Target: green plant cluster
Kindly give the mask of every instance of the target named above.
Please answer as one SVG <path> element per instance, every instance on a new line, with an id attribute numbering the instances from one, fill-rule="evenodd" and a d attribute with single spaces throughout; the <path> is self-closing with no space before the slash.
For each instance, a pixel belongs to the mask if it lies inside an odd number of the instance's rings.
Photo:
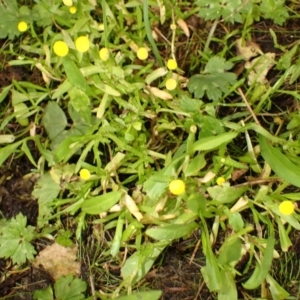
<path id="1" fill-rule="evenodd" d="M 72 10 L 60 0 L 39 0 L 33 5 L 18 6 L 16 1 L 1 1 L 0 11 L 8 17 L 3 22 L 2 38 L 19 36 L 18 42 L 3 45 L 1 51 L 8 59 L 8 65 L 38 70 L 41 81 L 37 82 L 12 80 L 0 93 L 2 111 L 0 127 L 0 165 L 5 165 L 9 157 L 26 156 L 32 165 L 32 175 L 39 175 L 32 194 L 38 203 L 39 211 L 36 228 L 26 225 L 26 218 L 21 215 L 5 221 L 0 229 L 0 257 L 12 259 L 13 263 L 20 265 L 33 259 L 36 253 L 31 243 L 37 236 L 46 236 L 49 222 L 54 222 L 60 227 L 60 217 L 67 215 L 76 222 L 76 230 L 73 239 L 83 244 L 82 233 L 89 225 L 101 225 L 101 231 L 113 233 L 103 256 L 121 263 L 122 280 L 116 289 L 96 294 L 102 299 L 159 299 L 161 292 L 141 290 L 130 295 L 152 268 L 156 260 L 175 240 L 187 238 L 196 231 L 200 232 L 201 245 L 207 263 L 200 270 L 208 288 L 220 300 L 238 300 L 237 277 L 246 291 L 261 288 L 261 299 L 270 293 L 274 299 L 285 299 L 290 295 L 273 277 L 270 270 L 273 260 L 291 248 L 290 231 L 300 229 L 300 216 L 295 202 L 299 199 L 300 177 L 299 142 L 299 112 L 284 116 L 288 121 L 286 126 L 282 126 L 282 113 L 269 114 L 273 98 L 283 94 L 300 99 L 298 92 L 287 88 L 300 76 L 297 57 L 300 51 L 298 43 L 290 48 L 278 44 L 275 32 L 270 30 L 275 47 L 285 51 L 273 63 L 278 75 L 275 82 L 255 82 L 247 84 L 249 74 L 254 68 L 259 73 L 254 66 L 237 76 L 233 68 L 244 59 L 233 54 L 236 39 L 243 37 L 244 41 L 251 38 L 251 27 L 257 20 L 270 19 L 281 26 L 289 17 L 287 1 L 279 0 L 244 1 L 234 0 L 194 1 L 190 14 L 178 1 L 170 13 L 167 8 L 173 6 L 171 1 L 81 1 L 71 1 Z M 187 28 L 182 25 L 193 13 L 214 23 L 206 41 L 200 41 L 199 51 L 191 59 L 200 69 L 189 78 L 185 77 L 179 61 L 175 68 L 169 69 L 167 63 L 170 58 L 176 61 L 176 42 L 178 37 L 187 37 Z M 85 299 L 86 283 L 70 276 L 56 281 L 54 288 L 35 292 L 35 299 Z M 230 32 L 221 39 L 214 36 L 218 21 L 227 24 L 243 23 L 243 29 Z M 168 24 L 166 34 L 167 42 L 162 45 L 153 38 L 150 24 Z M 67 54 L 58 56 L 53 45 L 62 40 L 68 48 Z M 88 38 L 87 51 L 79 51 L 76 40 L 83 36 Z M 65 235 L 58 231 L 57 239 L 63 244 L 70 245 L 70 231 Z M 168 184 L 177 179 L 181 187 L 173 194 Z M 238 271 L 236 266 L 245 257 L 249 258 L 244 270 Z M 256 115 L 262 120 L 264 115 L 271 116 L 272 123 L 255 121 Z M 20 33 L 17 26 L 21 22 L 28 24 L 28 29 Z M 234 178 L 239 172 L 248 175 L 237 177 L 243 181 L 237 185 Z M 218 111 L 229 108 L 231 113 L 223 117 Z M 103 48 L 107 49 L 105 59 L 98 53 Z M 169 90 L 167 82 L 171 78 L 175 87 Z M 216 42 L 222 46 L 216 51 L 211 45 Z M 147 50 L 144 56 L 137 54 L 140 48 Z M 19 125 L 16 133 L 9 124 Z M 288 202 L 288 209 L 279 205 Z M 221 246 L 217 249 L 216 244 L 221 238 Z"/>

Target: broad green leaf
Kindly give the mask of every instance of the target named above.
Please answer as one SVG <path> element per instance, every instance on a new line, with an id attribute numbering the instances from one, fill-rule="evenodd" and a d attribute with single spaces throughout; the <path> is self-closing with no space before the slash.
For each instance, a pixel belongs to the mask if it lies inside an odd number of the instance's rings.
<path id="1" fill-rule="evenodd" d="M 227 238 L 220 248 L 219 253 L 218 262 L 221 264 L 229 264 L 230 262 L 237 261 L 241 258 L 242 250 L 242 242 L 239 237 L 234 237 L 236 238 Z"/>
<path id="2" fill-rule="evenodd" d="M 88 95 L 91 95 L 91 90 L 85 79 L 83 75 L 75 63 L 70 57 L 66 56 L 62 60 L 65 71 L 69 82 L 75 87 L 79 89 Z"/>
<path id="3" fill-rule="evenodd" d="M 67 121 L 65 113 L 57 103 L 53 101 L 49 101 L 44 110 L 44 114 L 43 115 L 41 124 L 44 126 L 47 133 L 50 139 L 51 140 L 55 139 L 55 137 L 62 133 L 62 131 L 66 128 L 67 124 Z"/>
<path id="4" fill-rule="evenodd" d="M 114 192 L 109 192 L 105 194 L 91 198 L 85 200 L 81 207 L 83 212 L 90 214 L 99 214 L 108 210 L 115 204 L 119 201 L 122 195 L 122 193 L 118 191 L 112 191 Z"/>
<path id="5" fill-rule="evenodd" d="M 204 73 L 214 74 L 217 73 L 222 73 L 227 70 L 231 69 L 233 67 L 233 63 L 231 62 L 226 61 L 223 57 L 215 56 L 211 57 L 205 67 Z"/>
<path id="6" fill-rule="evenodd" d="M 15 117 L 18 123 L 22 126 L 28 126 L 29 122 L 28 117 L 27 119 L 26 115 L 29 111 L 29 109 L 25 103 L 22 102 L 14 105 L 14 109 Z"/>
<path id="7" fill-rule="evenodd" d="M 53 292 L 50 285 L 46 289 L 42 290 L 38 290 L 34 291 L 33 298 L 35 300 L 53 300 Z"/>
<path id="8" fill-rule="evenodd" d="M 266 278 L 266 282 L 268 283 L 268 287 L 271 292 L 272 297 L 274 300 L 278 300 L 287 299 L 290 295 L 282 286 L 281 287 L 269 273 Z"/>
<path id="9" fill-rule="evenodd" d="M 203 74 L 193 75 L 189 80 L 188 86 L 189 92 L 194 94 L 196 98 L 200 99 L 206 94 L 207 98 L 211 100 L 216 101 L 221 100 L 224 95 L 225 94 L 229 93 L 229 88 L 236 83 L 236 76 L 234 73 L 226 72 L 227 73 L 207 74 Z"/>
<path id="10" fill-rule="evenodd" d="M 53 201 L 58 195 L 61 189 L 59 184 L 55 183 L 50 174 L 51 173 L 44 173 L 37 182 L 32 193 L 33 196 L 38 199 L 39 210 L 38 223 L 39 227 L 43 227 L 47 222 L 47 218 L 49 218 L 52 214 L 52 210 L 53 210 L 50 205 Z"/>
<path id="11" fill-rule="evenodd" d="M 135 293 L 131 295 L 126 296 L 122 296 L 115 299 L 116 300 L 159 300 L 162 294 L 162 292 L 161 291 L 151 290 L 153 291 L 141 292 Z"/>
<path id="12" fill-rule="evenodd" d="M 187 200 L 187 207 L 193 212 L 198 215 L 201 211 L 201 213 L 205 212 L 206 208 L 207 201 L 205 197 L 199 193 L 190 195 Z"/>
<path id="13" fill-rule="evenodd" d="M 186 177 L 190 176 L 194 176 L 206 165 L 205 154 L 203 153 L 198 153 L 194 158 L 190 160 L 186 169 L 184 172 L 184 173 Z"/>
<path id="14" fill-rule="evenodd" d="M 230 226 L 237 232 L 243 229 L 244 225 L 244 221 L 240 213 L 236 212 L 232 214 L 231 214 L 228 220 Z"/>
<path id="15" fill-rule="evenodd" d="M 255 289 L 260 286 L 263 281 L 267 276 L 271 266 L 273 258 L 273 254 L 275 242 L 275 240 L 273 236 L 272 236 L 268 238 L 266 248 L 264 251 L 261 261 L 257 263 L 254 271 L 250 278 L 243 284 L 242 284 L 245 289 Z"/>
<path id="16" fill-rule="evenodd" d="M 76 112 L 78 112 L 81 117 L 88 123 L 92 122 L 91 121 L 91 113 L 90 100 L 86 93 L 79 89 L 75 87 L 74 87 L 69 91 L 70 101 L 71 105 L 72 105 Z"/>
<path id="17" fill-rule="evenodd" d="M 238 296 L 237 289 L 234 278 L 234 273 L 231 271 L 224 271 L 222 274 L 222 285 L 221 289 L 218 293 L 218 300 L 238 300 Z"/>
<path id="18" fill-rule="evenodd" d="M 78 278 L 73 278 L 73 275 L 68 275 L 64 277 L 61 277 L 55 282 L 54 287 L 55 294 L 55 298 L 61 300 L 78 300 L 85 299 L 85 297 L 84 292 L 85 292 L 87 288 L 87 284 L 82 279 Z"/>
<path id="19" fill-rule="evenodd" d="M 290 183 L 297 187 L 300 187 L 300 168 L 291 162 L 282 152 L 270 145 L 266 139 L 260 135 L 259 140 L 260 147 L 262 156 L 276 174 L 278 176 L 289 183 Z"/>
<path id="20" fill-rule="evenodd" d="M 211 150 L 216 148 L 220 146 L 225 143 L 227 143 L 233 140 L 237 135 L 237 133 L 233 132 L 226 132 L 228 133 L 223 133 L 216 136 L 206 137 L 199 140 L 194 143 L 193 147 L 193 151 L 200 151 Z"/>
<path id="21" fill-rule="evenodd" d="M 20 265 L 26 262 L 27 259 L 31 261 L 36 253 L 34 247 L 29 243 L 33 240 L 35 227 L 31 226 L 26 226 L 27 222 L 27 218 L 20 213 L 16 217 L 4 222 L 4 224 L 1 224 L 0 231 L 0 258 L 11 258 L 14 265 L 15 263 Z"/>
<path id="22" fill-rule="evenodd" d="M 162 242 L 154 244 L 147 243 L 142 246 L 140 250 L 137 251 L 127 259 L 121 270 L 121 274 L 127 286 L 131 286 L 140 280 L 148 273 L 156 259 L 162 252 L 167 245 L 169 245 L 169 242 L 161 243 Z"/>
<path id="23" fill-rule="evenodd" d="M 171 240 L 178 239 L 185 236 L 190 235 L 198 226 L 198 224 L 194 222 L 190 222 L 192 223 L 184 224 L 174 224 L 162 225 L 158 227 L 151 228 L 146 231 L 146 234 L 152 238 L 158 240 Z"/>
<path id="24" fill-rule="evenodd" d="M 233 187 L 226 185 L 222 186 L 215 186 L 207 188 L 207 190 L 209 194 L 213 200 L 216 200 L 222 203 L 231 203 L 238 199 L 247 189 L 247 187 Z"/>

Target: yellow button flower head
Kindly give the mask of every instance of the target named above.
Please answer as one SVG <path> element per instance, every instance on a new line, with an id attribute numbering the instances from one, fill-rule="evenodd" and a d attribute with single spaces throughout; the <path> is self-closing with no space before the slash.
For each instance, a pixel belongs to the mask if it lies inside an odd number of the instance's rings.
<path id="1" fill-rule="evenodd" d="M 100 59 L 103 61 L 107 61 L 109 57 L 109 50 L 106 48 L 102 48 L 101 50 L 100 48 L 99 55 Z"/>
<path id="2" fill-rule="evenodd" d="M 90 47 L 90 42 L 87 36 L 81 36 L 77 38 L 75 42 L 75 46 L 78 51 L 83 53 L 84 52 L 88 51 Z"/>
<path id="3" fill-rule="evenodd" d="M 177 86 L 177 81 L 175 79 L 171 78 L 169 78 L 168 80 L 167 78 L 166 85 L 166 89 L 170 91 L 175 89 Z"/>
<path id="4" fill-rule="evenodd" d="M 185 192 L 185 184 L 182 180 L 178 179 L 171 181 L 169 185 L 169 190 L 172 194 L 177 195 L 179 195 Z"/>
<path id="5" fill-rule="evenodd" d="M 63 57 L 67 55 L 69 51 L 69 49 L 67 45 L 64 41 L 56 41 L 53 46 L 53 50 L 56 55 L 60 57 Z"/>
<path id="6" fill-rule="evenodd" d="M 101 22 L 98 26 L 99 31 L 104 31 L 104 24 L 102 23 Z"/>
<path id="7" fill-rule="evenodd" d="M 22 21 L 18 23 L 18 30 L 21 32 L 25 32 L 28 28 L 28 26 L 26 22 Z"/>
<path id="8" fill-rule="evenodd" d="M 177 62 L 173 59 L 169 59 L 167 63 L 167 68 L 170 70 L 175 70 L 177 67 Z"/>
<path id="9" fill-rule="evenodd" d="M 69 9 L 69 10 L 71 14 L 75 14 L 77 12 L 77 8 L 75 6 L 71 6 Z"/>
<path id="10" fill-rule="evenodd" d="M 83 180 L 87 180 L 89 179 L 91 175 L 88 169 L 81 169 L 79 174 L 81 179 Z"/>
<path id="11" fill-rule="evenodd" d="M 225 178 L 223 177 L 218 177 L 216 181 L 217 185 L 222 186 L 225 181 Z"/>
<path id="12" fill-rule="evenodd" d="M 288 200 L 281 202 L 279 206 L 279 211 L 284 215 L 290 215 L 294 213 L 295 207 L 293 202 Z"/>
<path id="13" fill-rule="evenodd" d="M 73 1 L 71 0 L 62 0 L 63 4 L 66 6 L 71 7 L 73 5 Z"/>
<path id="14" fill-rule="evenodd" d="M 141 60 L 146 60 L 148 57 L 148 50 L 144 47 L 140 47 L 137 52 L 137 57 Z"/>

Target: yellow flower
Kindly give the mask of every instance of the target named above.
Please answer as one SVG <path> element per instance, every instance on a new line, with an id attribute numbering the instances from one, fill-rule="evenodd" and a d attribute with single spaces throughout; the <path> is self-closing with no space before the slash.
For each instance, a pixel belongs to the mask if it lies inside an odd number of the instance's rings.
<path id="1" fill-rule="evenodd" d="M 64 41 L 56 41 L 53 46 L 53 50 L 56 55 L 60 57 L 63 57 L 67 55 L 69 51 L 69 49 L 67 45 Z"/>
<path id="2" fill-rule="evenodd" d="M 177 86 L 177 81 L 175 79 L 171 78 L 169 78 L 169 80 L 168 78 L 166 82 L 165 86 L 166 84 L 166 89 L 170 91 L 175 89 Z"/>
<path id="3" fill-rule="evenodd" d="M 177 67 L 177 62 L 173 59 L 169 59 L 167 63 L 167 68 L 170 70 L 175 70 Z"/>
<path id="4" fill-rule="evenodd" d="M 83 53 L 84 52 L 88 51 L 90 47 L 90 42 L 87 36 L 81 36 L 77 38 L 75 42 L 75 46 L 78 51 Z"/>
<path id="5" fill-rule="evenodd" d="M 77 12 L 77 8 L 75 6 L 71 6 L 69 9 L 69 10 L 71 14 L 75 14 Z"/>
<path id="6" fill-rule="evenodd" d="M 169 186 L 169 190 L 172 194 L 177 195 L 179 195 L 185 192 L 185 184 L 182 180 L 178 179 L 176 180 L 174 180 L 170 182 Z"/>
<path id="7" fill-rule="evenodd" d="M 218 177 L 216 181 L 217 185 L 222 186 L 225 181 L 225 178 L 223 177 Z"/>
<path id="8" fill-rule="evenodd" d="M 104 24 L 102 23 L 101 22 L 98 26 L 99 31 L 104 31 Z"/>
<path id="9" fill-rule="evenodd" d="M 62 0 L 63 4 L 66 6 L 71 7 L 73 5 L 73 1 L 71 0 Z"/>
<path id="10" fill-rule="evenodd" d="M 146 60 L 148 57 L 148 50 L 144 47 L 140 47 L 137 52 L 137 57 L 141 60 Z"/>
<path id="11" fill-rule="evenodd" d="M 99 55 L 100 59 L 103 61 L 107 61 L 109 57 L 109 50 L 106 48 L 102 48 L 101 50 L 100 48 Z"/>
<path id="12" fill-rule="evenodd" d="M 18 30 L 21 32 L 25 32 L 28 28 L 28 26 L 26 22 L 22 21 L 18 23 Z"/>
<path id="13" fill-rule="evenodd" d="M 288 200 L 281 202 L 279 206 L 279 210 L 281 214 L 286 215 L 290 215 L 294 213 L 295 207 L 293 202 Z"/>
<path id="14" fill-rule="evenodd" d="M 91 175 L 88 169 L 81 169 L 79 174 L 81 179 L 83 180 L 87 180 L 89 179 Z"/>

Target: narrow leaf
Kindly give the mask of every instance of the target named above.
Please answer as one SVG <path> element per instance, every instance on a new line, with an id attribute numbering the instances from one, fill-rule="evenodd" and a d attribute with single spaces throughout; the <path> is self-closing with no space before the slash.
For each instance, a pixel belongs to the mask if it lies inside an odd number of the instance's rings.
<path id="1" fill-rule="evenodd" d="M 220 134 L 216 136 L 208 137 L 203 138 L 198 141 L 195 142 L 192 149 L 194 150 L 192 151 L 210 150 L 214 149 L 225 143 L 227 143 L 233 140 L 237 135 L 237 133 L 233 132 L 229 132 L 221 134 Z"/>
<path id="2" fill-rule="evenodd" d="M 264 137 L 260 135 L 259 140 L 260 147 L 262 155 L 264 159 L 275 173 L 278 176 L 289 183 L 293 184 L 295 186 L 300 187 L 300 168 L 289 160 L 282 152 L 275 148 L 271 146 L 268 142 Z"/>
<path id="3" fill-rule="evenodd" d="M 146 232 L 147 235 L 154 239 L 159 240 L 172 240 L 180 238 L 190 234 L 199 226 L 194 222 L 186 224 L 183 225 L 179 224 L 169 224 L 165 226 L 162 226 L 148 229 Z"/>
<path id="4" fill-rule="evenodd" d="M 83 203 L 81 207 L 83 211 L 89 214 L 99 214 L 108 210 L 115 204 L 119 201 L 122 195 L 122 193 L 118 191 L 114 191 L 99 196 L 88 199 Z"/>
<path id="5" fill-rule="evenodd" d="M 269 237 L 266 248 L 264 252 L 264 255 L 260 263 L 257 263 L 255 270 L 251 277 L 243 284 L 243 287 L 247 289 L 255 289 L 260 286 L 263 281 L 267 277 L 269 270 L 270 269 L 273 257 L 273 253 L 275 241 L 274 237 Z"/>

